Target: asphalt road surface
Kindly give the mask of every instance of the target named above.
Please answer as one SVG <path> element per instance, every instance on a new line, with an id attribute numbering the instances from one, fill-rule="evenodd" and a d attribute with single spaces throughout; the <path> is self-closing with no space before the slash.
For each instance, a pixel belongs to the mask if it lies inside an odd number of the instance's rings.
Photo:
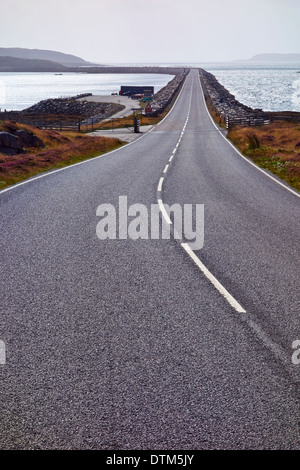
<path id="1" fill-rule="evenodd" d="M 206 110 L 197 71 L 192 69 L 172 110 L 162 122 L 140 138 L 118 150 L 87 162 L 51 173 L 0 193 L 1 217 L 1 284 L 0 351 L 1 355 L 0 449 L 152 449 L 299 449 L 300 429 L 299 387 L 300 367 L 294 341 L 300 340 L 299 307 L 299 260 L 300 206 L 299 194 L 255 167 L 232 147 L 213 123 Z M 204 246 L 191 251 L 191 241 L 184 239 L 98 239 L 96 228 L 101 218 L 96 212 L 99 205 L 108 204 L 117 209 L 120 196 L 127 197 L 128 205 L 139 204 L 149 209 L 159 203 L 166 221 L 165 205 L 204 204 Z"/>

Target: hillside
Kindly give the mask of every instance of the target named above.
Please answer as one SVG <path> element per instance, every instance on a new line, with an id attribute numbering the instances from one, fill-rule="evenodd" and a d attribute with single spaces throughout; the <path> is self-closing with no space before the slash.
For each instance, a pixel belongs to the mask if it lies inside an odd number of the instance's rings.
<path id="1" fill-rule="evenodd" d="M 34 49 L 20 48 L 6 48 L 0 47 L 0 57 L 7 56 L 23 59 L 36 60 L 45 60 L 57 63 L 66 66 L 73 67 L 82 66 L 95 65 L 80 58 L 76 56 L 55 51 L 47 50 Z"/>
<path id="2" fill-rule="evenodd" d="M 300 54 L 293 53 L 289 54 L 269 53 L 265 53 L 263 54 L 259 54 L 254 56 L 250 59 L 247 61 L 256 62 L 300 62 Z"/>
<path id="3" fill-rule="evenodd" d="M 67 71 L 69 69 L 61 64 L 57 63 L 47 60 L 27 59 L 23 59 L 14 57 L 0 56 L 0 72 L 60 72 Z"/>

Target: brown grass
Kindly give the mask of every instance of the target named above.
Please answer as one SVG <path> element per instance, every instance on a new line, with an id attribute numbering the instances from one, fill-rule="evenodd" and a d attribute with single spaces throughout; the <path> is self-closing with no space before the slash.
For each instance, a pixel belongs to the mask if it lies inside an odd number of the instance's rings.
<path id="1" fill-rule="evenodd" d="M 276 122 L 271 124 L 259 127 L 237 127 L 230 130 L 227 136 L 240 151 L 260 166 L 270 171 L 296 189 L 300 191 L 300 130 L 299 123 L 285 122 Z"/>
<path id="2" fill-rule="evenodd" d="M 226 128 L 226 122 L 224 117 L 220 115 L 217 111 L 215 111 L 209 99 L 205 98 L 205 101 L 209 112 L 213 119 L 217 125 L 223 128 Z"/>
<path id="3" fill-rule="evenodd" d="M 24 129 L 32 132 L 43 141 L 44 147 L 33 147 L 24 149 L 23 153 L 13 156 L 8 156 L 0 153 L 0 189 L 16 183 L 33 176 L 44 171 L 69 165 L 101 154 L 123 145 L 119 139 L 102 137 L 88 136 L 80 133 L 70 132 L 60 132 L 47 130 L 43 130 L 25 125 L 9 122 L 5 122 L 0 125 L 0 131 L 12 132 L 17 129 Z"/>
<path id="4" fill-rule="evenodd" d="M 126 116 L 122 118 L 115 119 L 111 119 L 107 121 L 93 124 L 93 128 L 91 125 L 83 125 L 81 129 L 85 132 L 90 132 L 93 130 L 102 130 L 115 128 L 124 128 L 129 127 L 133 128 L 134 124 L 133 115 L 129 115 L 131 116 Z M 169 108 L 162 113 L 156 117 L 152 117 L 143 115 L 144 116 L 136 115 L 140 122 L 140 126 L 147 125 L 155 125 L 166 115 L 169 110 Z"/>

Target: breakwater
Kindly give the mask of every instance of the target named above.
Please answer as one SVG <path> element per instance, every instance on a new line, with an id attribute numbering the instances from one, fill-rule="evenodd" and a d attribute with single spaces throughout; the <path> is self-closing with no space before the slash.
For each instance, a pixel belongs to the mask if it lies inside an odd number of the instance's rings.
<path id="1" fill-rule="evenodd" d="M 157 92 L 153 97 L 151 104 L 152 110 L 152 115 L 156 116 L 164 111 L 168 107 L 175 95 L 179 90 L 183 83 L 189 70 L 187 69 L 180 69 L 176 74 L 174 78 L 164 87 Z"/>
<path id="2" fill-rule="evenodd" d="M 13 121 L 39 127 L 46 129 L 69 130 L 75 130 L 80 131 L 81 123 L 85 120 L 91 118 L 96 122 L 106 119 L 112 116 L 116 113 L 124 109 L 123 105 L 115 103 L 80 101 L 77 99 L 92 95 L 90 93 L 86 93 L 67 98 L 56 98 L 43 100 L 28 108 L 22 111 L 13 111 L 0 113 L 0 120 Z"/>
<path id="3" fill-rule="evenodd" d="M 267 112 L 260 109 L 254 109 L 239 102 L 225 87 L 220 84 L 214 75 L 208 72 L 203 69 L 199 69 L 199 74 L 206 102 L 209 108 L 218 116 L 220 124 L 225 124 L 227 129 L 238 125 L 243 126 L 255 126 L 262 125 L 281 120 L 300 122 L 300 113 L 298 112 L 287 111 L 281 112 Z"/>

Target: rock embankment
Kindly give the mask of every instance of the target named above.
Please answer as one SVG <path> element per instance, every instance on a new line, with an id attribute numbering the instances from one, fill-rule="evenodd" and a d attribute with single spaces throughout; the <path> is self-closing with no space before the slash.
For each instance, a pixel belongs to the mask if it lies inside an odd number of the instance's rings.
<path id="1" fill-rule="evenodd" d="M 205 97 L 205 98 L 210 106 L 226 123 L 227 127 L 231 127 L 231 125 L 239 124 L 244 125 L 257 125 L 267 123 L 269 118 L 267 114 L 260 109 L 253 109 L 243 104 L 236 100 L 234 95 L 233 95 L 218 82 L 214 75 L 202 69 L 199 69 L 200 78 Z"/>
<path id="2" fill-rule="evenodd" d="M 84 123 L 88 118 L 94 122 L 109 118 L 116 113 L 124 109 L 123 105 L 117 103 L 101 102 L 96 102 L 84 100 L 78 100 L 78 98 L 83 98 L 92 94 L 82 94 L 74 97 L 49 99 L 43 100 L 28 108 L 21 111 L 12 111 L 0 113 L 0 120 L 7 121 L 13 121 L 23 123 L 32 126 L 36 126 L 42 128 L 53 128 L 61 130 L 80 130 L 80 123 Z"/>
<path id="3" fill-rule="evenodd" d="M 152 111 L 152 115 L 156 115 L 164 111 L 171 102 L 174 96 L 180 88 L 183 83 L 188 71 L 183 70 L 178 72 L 175 76 L 166 86 L 161 89 L 155 94 L 151 103 Z"/>
<path id="4" fill-rule="evenodd" d="M 83 119 L 92 117 L 96 118 L 105 119 L 122 110 L 125 106 L 114 103 L 100 103 L 89 101 L 78 101 L 78 99 L 88 95 L 80 95 L 70 98 L 60 98 L 44 100 L 24 110 L 23 113 L 27 115 L 54 115 L 77 116 Z"/>

